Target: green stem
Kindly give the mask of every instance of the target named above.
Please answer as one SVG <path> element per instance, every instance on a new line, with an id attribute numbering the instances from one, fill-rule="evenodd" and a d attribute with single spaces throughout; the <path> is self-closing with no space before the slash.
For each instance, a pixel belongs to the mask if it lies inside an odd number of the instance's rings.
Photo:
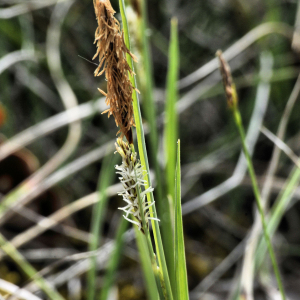
<path id="1" fill-rule="evenodd" d="M 165 217 L 162 218 L 160 227 L 163 245 L 165 249 L 173 248 L 173 235 L 171 234 L 172 230 L 172 225 L 170 205 L 165 191 L 163 187 L 164 182 L 163 178 L 165 177 L 160 167 L 157 159 L 158 143 L 158 136 L 156 122 L 156 115 L 153 91 L 153 75 L 149 42 L 149 38 L 147 32 L 148 25 L 147 18 L 147 0 L 141 0 L 140 3 L 142 13 L 140 18 L 141 30 L 142 52 L 143 56 L 144 72 L 145 80 L 139 81 L 145 85 L 140 89 L 143 93 L 143 99 L 144 99 L 142 107 L 146 118 L 149 123 L 151 135 L 150 136 L 150 159 L 154 165 L 155 176 L 157 184 L 155 190 L 155 195 L 157 200 L 157 210 L 159 215 Z M 173 251 L 166 252 L 166 261 L 170 276 L 171 280 L 174 273 L 174 260 Z M 172 279 L 171 284 L 172 286 Z"/>
<path id="2" fill-rule="evenodd" d="M 138 144 L 139 153 L 141 161 L 142 166 L 146 171 L 144 176 L 146 189 L 151 185 L 150 172 L 145 141 L 144 130 L 142 124 L 142 120 L 140 108 L 138 99 L 137 92 L 133 92 L 133 104 L 136 127 Z M 160 233 L 158 221 L 152 220 L 153 231 L 157 254 L 160 269 L 162 273 L 162 285 L 166 287 L 166 291 L 167 299 L 173 300 L 171 287 L 164 253 L 162 241 Z M 124 0 L 119 0 L 120 11 L 122 17 L 125 40 L 125 44 L 130 51 L 130 45 L 128 28 L 127 19 L 125 13 L 125 9 Z M 150 209 L 151 214 L 155 219 L 157 216 L 155 205 L 151 205 Z M 153 192 L 147 194 L 147 198 L 149 203 L 154 203 L 154 199 Z M 127 60 L 130 67 L 134 72 L 133 63 L 131 58 L 127 53 Z M 132 82 L 133 87 L 136 87 L 136 81 L 135 76 L 130 76 L 131 84 Z"/>
<path id="3" fill-rule="evenodd" d="M 153 270 L 159 294 L 162 299 L 167 299 L 166 291 L 164 280 L 161 280 L 163 277 L 160 270 L 157 265 L 156 257 L 154 252 L 149 230 L 145 218 L 143 206 L 141 197 L 140 196 L 140 187 L 138 184 L 136 188 L 138 198 L 139 208 L 139 209 L 141 213 L 142 222 L 142 226 L 144 234 L 144 238 L 145 238 L 151 263 L 152 269 Z M 131 148 L 134 153 L 135 153 L 134 145 L 132 144 L 131 143 Z M 135 171 L 136 182 L 138 182 L 136 173 Z"/>
<path id="4" fill-rule="evenodd" d="M 266 241 L 269 253 L 273 267 L 277 282 L 282 298 L 284 300 L 286 299 L 284 290 L 280 274 L 275 255 L 270 238 L 268 232 L 264 214 L 263 207 L 261 202 L 261 198 L 255 173 L 251 158 L 247 149 L 245 135 L 241 117 L 240 113 L 238 109 L 237 105 L 233 105 L 232 110 L 234 118 L 236 124 L 241 138 L 243 150 L 247 161 L 248 169 L 252 183 L 253 190 L 255 197 L 257 205 L 258 210 L 261 217 L 261 221 L 262 223 L 264 236 Z"/>
<path id="5" fill-rule="evenodd" d="M 0 233 L 0 246 L 3 251 L 14 260 L 17 265 L 23 270 L 23 272 L 39 286 L 51 300 L 64 300 L 64 298 L 50 286 L 48 282 L 42 277 L 39 274 L 25 259 L 10 242 L 7 241 L 4 236 Z"/>

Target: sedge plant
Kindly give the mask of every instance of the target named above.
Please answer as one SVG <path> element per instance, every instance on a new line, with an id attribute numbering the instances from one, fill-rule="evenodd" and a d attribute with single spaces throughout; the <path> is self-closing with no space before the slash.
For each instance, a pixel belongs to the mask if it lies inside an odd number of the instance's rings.
<path id="1" fill-rule="evenodd" d="M 130 50 L 129 34 L 124 1 L 119 1 L 123 27 L 123 32 L 119 23 L 114 16 L 115 12 L 108 0 L 94 0 L 94 6 L 98 25 L 95 35 L 95 42 L 97 46 L 97 51 L 94 58 L 99 57 L 99 65 L 95 72 L 95 76 L 105 75 L 107 82 L 107 92 L 99 90 L 106 98 L 106 103 L 109 107 L 105 112 L 114 117 L 116 125 L 120 128 L 118 132 L 120 136 L 116 143 L 116 149 L 122 159 L 122 164 L 116 166 L 117 173 L 124 189 L 120 193 L 126 205 L 120 208 L 124 213 L 124 218 L 135 226 L 140 245 L 147 245 L 147 252 L 155 280 L 157 289 L 160 299 L 187 299 L 187 284 L 177 286 L 178 294 L 175 289 L 176 284 L 171 289 L 170 276 L 166 261 L 159 225 L 160 220 L 157 215 L 151 181 L 143 127 L 137 91 L 133 62 L 137 60 Z M 184 247 L 182 231 L 176 225 L 182 226 L 180 197 L 178 193 L 180 182 L 180 166 L 177 166 L 177 188 L 175 192 L 175 167 L 173 176 L 173 195 L 177 194 L 176 201 L 176 210 L 181 215 L 176 214 L 174 241 L 176 241 L 174 257 L 176 258 L 175 265 L 182 267 L 177 269 L 181 278 L 186 278 L 185 258 L 183 251 Z M 138 148 L 138 153 L 135 149 L 132 129 L 135 124 L 136 129 Z M 153 229 L 154 245 L 152 242 L 150 221 Z M 170 235 L 173 236 L 172 227 Z M 178 295 L 184 294 L 184 297 Z"/>

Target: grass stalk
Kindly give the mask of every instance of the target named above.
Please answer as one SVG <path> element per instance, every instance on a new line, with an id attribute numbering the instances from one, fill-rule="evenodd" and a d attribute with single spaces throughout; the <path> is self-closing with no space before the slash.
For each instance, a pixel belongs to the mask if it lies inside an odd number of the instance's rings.
<path id="1" fill-rule="evenodd" d="M 165 249 L 169 249 L 173 248 L 172 222 L 170 205 L 166 194 L 163 189 L 164 177 L 160 168 L 157 157 L 158 145 L 158 136 L 156 122 L 156 115 L 153 91 L 153 75 L 149 43 L 149 38 L 147 32 L 148 25 L 147 18 L 147 0 L 140 0 L 141 10 L 141 32 L 142 50 L 145 80 L 140 82 L 145 82 L 145 88 L 141 87 L 141 91 L 144 92 L 143 97 L 144 100 L 143 105 L 143 111 L 150 127 L 150 138 L 149 140 L 151 145 L 150 158 L 154 164 L 155 176 L 157 184 L 155 191 L 156 198 L 159 199 L 156 203 L 159 216 L 165 216 L 160 219 L 161 225 L 160 227 L 161 231 L 162 241 Z M 172 250 L 165 253 L 166 257 L 166 261 L 170 276 L 172 274 L 174 258 Z M 172 286 L 173 280 L 170 278 Z"/>
<path id="2" fill-rule="evenodd" d="M 243 150 L 246 158 L 248 169 L 252 184 L 252 186 L 256 202 L 258 210 L 260 215 L 263 228 L 263 232 L 271 260 L 274 271 L 279 289 L 281 294 L 282 299 L 285 300 L 286 298 L 281 278 L 278 266 L 273 248 L 270 237 L 268 233 L 265 217 L 260 194 L 256 177 L 252 161 L 247 148 L 244 129 L 243 127 L 242 120 L 237 104 L 236 103 L 232 105 L 232 111 L 235 122 L 241 139 L 242 145 Z"/>
<path id="3" fill-rule="evenodd" d="M 64 300 L 64 298 L 50 286 L 48 282 L 42 277 L 39 274 L 26 260 L 9 241 L 6 240 L 4 236 L 0 233 L 0 247 L 14 262 L 21 268 L 23 272 L 39 286 L 51 300 Z"/>
<path id="4" fill-rule="evenodd" d="M 264 210 L 253 165 L 252 160 L 247 147 L 245 133 L 240 112 L 238 108 L 238 98 L 235 86 L 232 79 L 231 72 L 230 68 L 227 62 L 224 58 L 221 50 L 218 50 L 216 54 L 218 57 L 220 65 L 220 70 L 222 75 L 224 88 L 227 100 L 227 103 L 233 115 L 234 121 L 237 127 L 240 137 L 244 154 L 246 159 L 248 170 L 251 180 L 253 190 L 259 214 L 261 219 L 263 230 L 264 237 L 266 242 L 269 253 L 276 278 L 279 290 L 283 300 L 286 299 L 284 290 L 279 270 L 270 237 L 268 233 L 267 226 L 265 219 Z"/>
<path id="5" fill-rule="evenodd" d="M 143 130 L 141 114 L 140 107 L 138 99 L 137 92 L 132 93 L 134 113 L 137 135 L 139 154 L 143 168 L 146 170 L 144 177 L 145 181 L 146 181 L 145 186 L 146 190 L 151 185 L 150 172 L 145 141 L 144 130 Z M 159 268 L 162 275 L 161 280 L 163 286 L 165 286 L 167 299 L 173 299 L 173 297 L 167 267 L 164 252 L 162 241 L 160 233 L 158 221 L 152 220 L 153 231 L 158 260 L 159 264 Z M 124 0 L 119 0 L 120 11 L 122 17 L 124 34 L 126 46 L 130 51 L 130 45 L 128 27 L 127 21 L 125 13 L 125 9 Z M 148 203 L 150 204 L 154 202 L 153 191 L 147 194 Z M 151 214 L 155 219 L 157 216 L 155 205 L 151 205 L 150 209 Z M 131 57 L 127 56 L 127 60 L 129 65 L 134 72 L 133 65 Z M 136 82 L 135 77 L 130 75 L 131 84 L 136 88 Z"/>

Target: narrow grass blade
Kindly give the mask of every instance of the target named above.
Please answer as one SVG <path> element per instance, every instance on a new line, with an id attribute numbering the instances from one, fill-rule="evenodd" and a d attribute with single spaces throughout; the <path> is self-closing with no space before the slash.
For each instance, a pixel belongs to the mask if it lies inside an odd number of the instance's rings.
<path id="1" fill-rule="evenodd" d="M 175 249 L 174 253 L 175 259 L 175 267 L 176 289 L 176 296 L 173 297 L 179 300 L 189 300 L 188 288 L 187 275 L 185 253 L 184 239 L 183 228 L 182 216 L 181 205 L 181 177 L 180 154 L 180 140 L 178 140 L 177 155 L 177 161 L 175 183 L 175 214 L 174 212 L 175 218 Z"/>
<path id="2" fill-rule="evenodd" d="M 13 245 L 6 240 L 4 236 L 0 233 L 0 249 L 2 249 L 9 256 L 10 256 L 13 261 L 21 268 L 24 273 L 40 287 L 51 300 L 64 300 L 64 298 L 50 286 L 44 278 L 39 275 L 39 274 L 26 260 L 17 250 Z"/>
<path id="3" fill-rule="evenodd" d="M 108 296 L 114 280 L 116 271 L 120 260 L 123 244 L 123 235 L 127 228 L 129 224 L 127 220 L 122 217 L 119 226 L 116 237 L 114 249 L 112 254 L 111 255 L 106 274 L 103 280 L 103 285 L 101 290 L 100 293 L 99 299 L 102 300 L 106 300 Z"/>
<path id="4" fill-rule="evenodd" d="M 94 206 L 91 224 L 91 231 L 92 236 L 91 240 L 89 244 L 89 251 L 95 251 L 98 247 L 100 243 L 101 239 L 101 233 L 103 226 L 103 218 L 107 203 L 107 199 L 106 190 L 108 186 L 112 183 L 114 172 L 114 160 L 111 156 L 107 156 L 103 161 L 98 183 L 99 198 L 98 202 Z M 95 295 L 95 291 L 96 273 L 96 258 L 97 257 L 93 256 L 90 261 L 91 267 L 87 275 L 88 295 L 88 300 L 94 300 Z"/>
<path id="5" fill-rule="evenodd" d="M 146 170 L 144 180 L 145 178 L 145 188 L 148 188 L 151 184 L 150 173 L 149 166 L 145 141 L 144 131 L 142 123 L 142 119 L 140 109 L 138 98 L 135 91 L 132 96 L 133 98 L 133 104 L 135 120 L 137 135 L 139 154 L 143 168 Z M 161 238 L 159 226 L 158 221 L 152 220 L 153 231 L 156 248 L 157 256 L 161 274 L 162 272 L 162 284 L 164 285 L 167 295 L 167 299 L 173 299 L 169 276 L 165 258 L 163 246 Z M 125 13 L 125 9 L 124 0 L 119 0 L 120 11 L 122 16 L 123 26 L 126 47 L 130 50 L 130 45 L 127 20 Z M 155 205 L 150 207 L 151 215 L 157 219 L 157 215 Z M 154 203 L 153 192 L 147 194 L 147 198 L 149 203 Z M 133 65 L 131 57 L 127 53 L 127 60 L 129 65 L 133 70 Z M 132 82 L 133 87 L 136 87 L 136 81 L 134 76 L 130 76 L 131 84 Z"/>
<path id="6" fill-rule="evenodd" d="M 175 190 L 174 186 L 175 178 L 176 152 L 176 142 L 178 134 L 178 126 L 176 106 L 178 95 L 177 85 L 179 68 L 179 54 L 177 20 L 175 17 L 171 21 L 171 35 L 169 49 L 169 62 L 167 78 L 167 92 L 165 112 L 164 148 L 165 151 L 166 167 L 165 171 L 166 175 L 167 193 L 172 205 L 165 203 L 164 215 L 167 215 L 169 221 L 167 229 L 170 232 L 164 233 L 163 231 L 163 236 L 167 241 L 166 246 L 172 249 L 174 248 L 173 231 L 171 220 L 172 220 L 170 206 L 174 207 Z M 167 264 L 170 276 L 170 277 L 173 294 L 176 286 L 173 251 L 169 251 L 166 257 Z"/>
<path id="7" fill-rule="evenodd" d="M 174 201 L 175 195 L 174 183 L 175 177 L 176 153 L 176 144 L 178 133 L 178 125 L 176 108 L 176 104 L 178 96 L 177 84 L 178 78 L 179 64 L 179 60 L 177 19 L 173 18 L 171 21 L 171 36 L 169 50 L 169 64 L 167 78 L 167 92 L 165 114 L 165 121 L 164 144 L 165 149 L 166 169 L 167 185 L 168 189 L 168 193 Z"/>

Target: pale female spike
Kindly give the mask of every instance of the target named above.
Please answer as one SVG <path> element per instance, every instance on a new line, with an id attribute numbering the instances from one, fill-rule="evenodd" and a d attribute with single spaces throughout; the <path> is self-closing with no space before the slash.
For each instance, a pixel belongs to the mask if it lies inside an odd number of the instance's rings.
<path id="1" fill-rule="evenodd" d="M 133 153 L 129 144 L 125 142 L 120 138 L 118 138 L 116 145 L 117 152 L 121 155 L 122 159 L 122 164 L 119 166 L 115 166 L 117 171 L 116 173 L 120 175 L 119 179 L 123 186 L 123 190 L 120 194 L 123 198 L 127 205 L 119 209 L 124 211 L 126 214 L 122 216 L 130 222 L 138 226 L 139 230 L 140 230 L 144 233 L 142 221 L 142 215 L 144 215 L 145 221 L 148 228 L 149 224 L 149 220 L 159 220 L 155 218 L 150 217 L 150 213 L 149 208 L 155 203 L 148 204 L 146 197 L 147 194 L 153 191 L 153 187 L 145 188 L 144 172 L 141 165 L 136 157 L 136 153 Z M 142 207 L 140 207 L 139 202 L 139 196 L 142 204 Z M 134 219 L 130 218 L 130 215 L 134 217 Z"/>

